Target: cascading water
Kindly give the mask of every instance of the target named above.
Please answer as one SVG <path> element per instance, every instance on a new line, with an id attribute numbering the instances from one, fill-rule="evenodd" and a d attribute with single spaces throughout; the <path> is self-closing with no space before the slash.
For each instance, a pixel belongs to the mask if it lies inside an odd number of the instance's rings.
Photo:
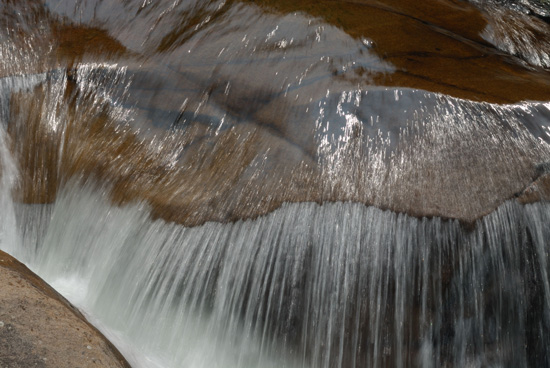
<path id="1" fill-rule="evenodd" d="M 15 220 L 15 210 L 11 195 L 11 192 L 17 180 L 18 173 L 16 165 L 9 151 L 5 127 L 9 118 L 9 111 L 6 107 L 8 106 L 11 93 L 32 88 L 44 81 L 44 75 L 36 75 L 29 78 L 24 78 L 20 77 L 3 79 L 0 83 L 0 178 L 0 203 L 2 210 L 2 214 L 0 217 L 0 242 L 1 248 L 12 253 L 22 251 L 19 237 L 17 235 L 17 224 Z"/>
<path id="2" fill-rule="evenodd" d="M 318 367 L 395 365 L 400 366 L 545 366 L 548 362 L 550 293 L 547 244 L 550 208 L 547 204 L 520 205 L 508 203 L 480 221 L 474 231 L 464 230 L 458 222 L 436 219 L 418 219 L 353 203 L 315 204 L 289 204 L 262 218 L 230 224 L 209 223 L 192 229 L 151 219 L 147 209 L 140 205 L 115 208 L 104 196 L 91 188 L 67 188 L 53 206 L 48 206 L 48 229 L 40 236 L 27 231 L 25 237 L 39 238 L 38 252 L 26 260 L 36 271 L 101 324 L 135 366 L 202 367 L 283 366 Z M 27 205 L 17 210 L 25 221 L 42 208 Z"/>
<path id="3" fill-rule="evenodd" d="M 524 195 L 547 175 L 550 158 L 550 103 L 524 102 L 503 105 L 472 101 L 417 89 L 374 86 L 382 75 L 403 72 L 376 51 L 376 42 L 364 37 L 350 37 L 343 29 L 301 12 L 278 14 L 245 2 L 189 1 L 128 3 L 92 1 L 75 3 L 28 0 L 23 9 L 10 2 L 0 6 L 7 33 L 2 35 L 0 79 L 0 248 L 16 256 L 79 307 L 116 344 L 134 367 L 550 367 L 550 261 L 548 253 L 550 206 L 544 202 L 525 204 Z M 89 41 L 111 50 L 105 58 L 86 51 L 65 63 L 49 56 L 64 57 L 67 45 L 80 52 L 70 38 L 84 29 Z M 530 59 L 522 48 L 522 58 L 545 67 L 546 49 L 535 50 Z M 510 42 L 485 28 L 482 36 L 496 42 Z"/>

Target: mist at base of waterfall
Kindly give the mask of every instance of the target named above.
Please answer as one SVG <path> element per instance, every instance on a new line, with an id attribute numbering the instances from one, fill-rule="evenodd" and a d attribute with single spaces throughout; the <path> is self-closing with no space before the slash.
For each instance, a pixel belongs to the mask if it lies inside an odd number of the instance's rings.
<path id="1" fill-rule="evenodd" d="M 544 203 L 522 206 L 510 201 L 477 223 L 475 230 L 463 229 L 457 221 L 414 218 L 353 203 L 290 203 L 264 217 L 228 224 L 210 223 L 190 228 L 150 218 L 148 207 L 139 203 L 119 208 L 110 204 L 105 190 L 73 185 L 65 188 L 53 205 L 14 205 L 11 217 L 17 224 L 17 248 L 10 251 L 80 308 L 119 348 L 135 367 L 267 367 L 490 366 L 538 367 L 549 363 L 550 318 L 547 240 L 550 236 L 550 206 Z"/>

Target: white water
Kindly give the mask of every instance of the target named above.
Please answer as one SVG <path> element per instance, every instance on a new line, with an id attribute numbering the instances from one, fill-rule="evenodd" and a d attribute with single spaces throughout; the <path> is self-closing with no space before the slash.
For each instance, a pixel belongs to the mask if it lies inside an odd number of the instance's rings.
<path id="1" fill-rule="evenodd" d="M 0 244 L 2 249 L 13 253 L 22 251 L 16 225 L 14 213 L 14 205 L 11 196 L 11 191 L 15 184 L 18 178 L 18 173 L 17 166 L 9 151 L 8 144 L 8 138 L 5 129 L 8 120 L 9 112 L 8 108 L 10 94 L 32 88 L 45 80 L 45 75 L 39 74 L 30 76 L 6 78 L 0 79 L 0 210 Z"/>
<path id="2" fill-rule="evenodd" d="M 17 243 L 27 246 L 13 253 L 88 314 L 111 337 L 135 367 L 306 367 L 379 366 L 387 363 L 396 366 L 540 366 L 548 362 L 550 316 L 547 241 L 550 237 L 550 207 L 546 204 L 522 206 L 509 202 L 479 222 L 475 232 L 464 231 L 457 222 L 413 218 L 352 203 L 314 204 L 290 204 L 261 219 L 230 224 L 209 223 L 193 229 L 149 219 L 147 207 L 138 204 L 121 208 L 111 206 L 101 190 L 69 186 L 52 206 L 17 205 Z M 8 249 L 11 239 L 2 242 L 2 249 Z"/>
<path id="3" fill-rule="evenodd" d="M 61 189 L 53 205 L 25 205 L 12 201 L 11 190 L 20 175 L 9 151 L 3 126 L 0 135 L 1 175 L 0 200 L 2 220 L 0 248 L 15 255 L 78 306 L 111 338 L 135 367 L 300 367 L 459 366 L 529 367 L 549 365 L 550 323 L 550 294 L 548 249 L 550 206 L 544 203 L 522 206 L 509 201 L 477 223 L 474 231 L 464 230 L 456 220 L 419 219 L 354 203 L 288 204 L 265 217 L 228 224 L 208 223 L 193 229 L 151 218 L 149 207 L 141 203 L 119 207 L 110 203 L 108 186 L 69 183 Z M 15 79 L 3 92 L 31 89 L 39 80 L 24 83 Z M 3 96 L 3 117 L 9 116 L 7 97 Z M 527 119 L 527 127 L 536 126 Z"/>
<path id="4" fill-rule="evenodd" d="M 508 203 L 483 221 L 476 232 L 464 233 L 457 223 L 414 219 L 354 204 L 291 204 L 262 219 L 230 225 L 210 224 L 191 229 L 149 220 L 143 207 L 112 208 L 99 193 L 81 188 L 66 192 L 51 209 L 51 220 L 34 259 L 25 259 L 32 268 L 119 337 L 131 341 L 134 352 L 127 352 L 137 366 L 150 366 L 141 353 L 164 366 L 204 367 L 309 365 L 314 366 L 337 366 L 366 339 L 374 345 L 367 355 L 372 366 L 377 366 L 391 354 L 413 354 L 414 343 L 405 329 L 415 316 L 431 351 L 423 358 L 440 366 L 437 349 L 451 349 L 450 356 L 460 366 L 472 359 L 509 365 L 510 359 L 526 367 L 527 357 L 521 348 L 532 326 L 526 326 L 525 303 L 534 298 L 528 290 L 535 286 L 543 305 L 538 326 L 544 339 L 548 332 L 548 272 L 545 242 L 549 235 L 545 225 L 550 214 L 546 205 L 519 206 Z M 440 276 L 454 264 L 458 270 L 445 294 Z M 441 346 L 434 342 L 443 338 L 445 327 L 456 333 L 451 342 Z M 528 272 L 541 272 L 536 278 L 539 285 L 531 286 Z M 41 210 L 37 205 L 19 209 L 28 214 Z M 373 325 L 365 337 L 360 330 L 364 323 Z M 531 233 L 533 245 L 527 244 L 523 231 Z M 495 350 L 513 353 L 513 357 L 498 355 Z M 444 313 L 452 313 L 452 320 L 445 320 Z M 411 315 L 416 303 L 418 316 Z M 308 352 L 302 351 L 301 345 L 309 346 Z"/>
<path id="5" fill-rule="evenodd" d="M 44 75 L 1 79 L 0 91 L 0 247 L 19 258 L 79 307 L 110 337 L 135 367 L 378 367 L 382 366 L 531 367 L 550 366 L 550 292 L 548 251 L 550 208 L 546 203 L 523 206 L 508 201 L 476 224 L 475 230 L 464 230 L 456 220 L 419 219 L 354 203 L 288 204 L 262 218 L 226 224 L 210 223 L 191 228 L 152 219 L 149 207 L 142 202 L 120 207 L 111 204 L 109 185 L 68 183 L 52 204 L 26 205 L 13 201 L 12 192 L 22 175 L 10 153 L 6 129 L 10 93 L 31 88 L 47 79 Z M 157 98 L 182 106 L 165 114 L 187 117 L 207 116 L 210 137 L 250 120 L 262 127 L 273 120 L 255 114 L 255 104 L 284 94 L 282 105 L 291 112 L 277 111 L 276 122 L 282 121 L 291 142 L 297 136 L 297 146 L 313 146 L 313 163 L 318 164 L 329 192 L 335 187 L 350 193 L 367 191 L 366 199 L 392 206 L 399 200 L 418 209 L 487 209 L 518 189 L 516 183 L 529 182 L 535 164 L 548 160 L 549 103 L 530 103 L 502 106 L 459 100 L 422 91 L 377 88 L 367 80 L 358 85 L 336 79 L 328 65 L 334 61 L 338 73 L 360 61 L 371 71 L 389 72 L 394 69 L 369 51 L 369 40 L 353 40 L 336 27 L 311 22 L 301 14 L 287 15 L 284 21 L 297 27 L 272 33 L 281 21 L 275 16 L 251 17 L 258 11 L 239 6 L 227 19 L 253 23 L 239 32 L 277 35 L 273 38 L 255 37 L 253 44 L 271 42 L 275 58 L 247 54 L 248 40 L 238 36 L 226 59 L 219 59 L 219 48 L 226 47 L 225 30 L 209 33 L 202 44 L 193 38 L 193 47 L 209 50 L 190 56 L 181 69 L 200 69 L 179 80 L 168 70 L 127 69 L 116 64 L 79 64 L 71 84 L 78 98 L 67 99 L 69 84 L 64 70 L 53 71 L 36 94 L 36 103 L 62 163 L 63 145 L 74 137 L 65 133 L 70 100 L 75 104 L 75 121 L 85 126 L 100 110 L 119 126 L 136 121 L 138 107 L 154 115 L 156 103 L 147 104 L 148 84 L 170 91 L 187 78 L 195 89 Z M 240 180 L 246 184 L 230 192 L 240 199 L 255 191 L 246 179 L 264 175 L 256 161 L 284 162 L 286 156 L 259 150 Z M 179 146 L 161 151 L 177 138 L 147 142 L 152 153 L 157 147 L 162 165 L 187 168 L 197 158 L 184 156 Z M 291 45 L 293 33 L 302 34 L 302 43 L 312 49 L 306 58 L 293 57 Z M 43 54 L 32 48 L 28 55 L 6 59 L 16 66 Z M 133 170 L 129 155 L 113 163 L 114 171 Z M 222 82 L 219 95 L 205 93 L 219 74 Z M 35 115 L 20 115 L 8 123 L 23 126 Z M 130 49 L 146 44 L 135 31 Z M 167 126 L 174 121 L 171 116 L 151 123 Z M 267 76 L 259 79 L 240 80 L 247 73 Z M 250 116 L 233 112 L 251 104 Z M 84 154 L 102 154 L 100 144 Z M 425 203 L 441 196 L 432 208 Z M 503 195 L 498 189 L 511 182 Z M 205 59 L 214 60 L 214 65 L 203 65 Z M 124 101 L 139 100 L 134 107 Z M 129 88 L 131 78 L 138 88 Z"/>

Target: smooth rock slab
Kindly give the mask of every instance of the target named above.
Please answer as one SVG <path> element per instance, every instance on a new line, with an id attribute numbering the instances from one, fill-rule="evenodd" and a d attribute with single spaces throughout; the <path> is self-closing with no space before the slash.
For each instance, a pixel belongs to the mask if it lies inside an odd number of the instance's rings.
<path id="1" fill-rule="evenodd" d="M 316 202 L 351 201 L 420 217 L 444 217 L 472 224 L 532 184 L 536 165 L 550 160 L 550 104 L 542 102 L 515 102 L 523 100 L 550 101 L 550 73 L 542 66 L 548 51 L 546 37 L 548 25 L 537 18 L 520 18 L 515 14 L 483 11 L 465 2 L 432 0 L 413 5 L 404 0 L 308 1 L 297 3 L 289 0 L 181 2 L 171 8 L 169 0 L 150 3 L 144 9 L 113 2 L 89 1 L 85 12 L 61 3 L 46 9 L 38 0 L 28 0 L 0 7 L 0 26 L 12 30 L 25 23 L 27 31 L 7 34 L 0 74 L 4 77 L 0 110 L 6 123 L 7 143 L 19 170 L 14 199 L 22 203 L 53 203 L 59 190 L 70 181 L 95 184 L 112 193 L 113 203 L 148 202 L 155 217 L 194 227 L 208 221 L 230 222 L 265 215 L 287 202 Z M 518 55 L 512 49 L 519 44 L 527 45 Z M 45 70 L 43 82 L 31 84 Z M 534 35 L 527 44 L 521 40 L 524 35 Z M 34 12 L 19 11 L 24 3 Z"/>
<path id="2" fill-rule="evenodd" d="M 68 367 L 129 367 L 128 363 L 112 344 L 95 328 L 87 322 L 80 312 L 52 288 L 20 262 L 0 250 L 0 368 L 53 367 L 57 368 Z"/>

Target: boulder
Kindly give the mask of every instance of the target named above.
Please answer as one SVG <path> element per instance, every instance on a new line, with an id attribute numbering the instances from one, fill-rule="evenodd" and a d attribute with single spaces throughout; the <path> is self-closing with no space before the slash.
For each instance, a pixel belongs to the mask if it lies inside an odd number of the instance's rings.
<path id="1" fill-rule="evenodd" d="M 27 267 L 6 253 L 0 252 L 0 367 L 18 368 L 39 367 L 66 368 L 85 367 L 130 367 L 125 359 L 111 343 L 95 328 L 91 325 L 79 311 Z"/>

